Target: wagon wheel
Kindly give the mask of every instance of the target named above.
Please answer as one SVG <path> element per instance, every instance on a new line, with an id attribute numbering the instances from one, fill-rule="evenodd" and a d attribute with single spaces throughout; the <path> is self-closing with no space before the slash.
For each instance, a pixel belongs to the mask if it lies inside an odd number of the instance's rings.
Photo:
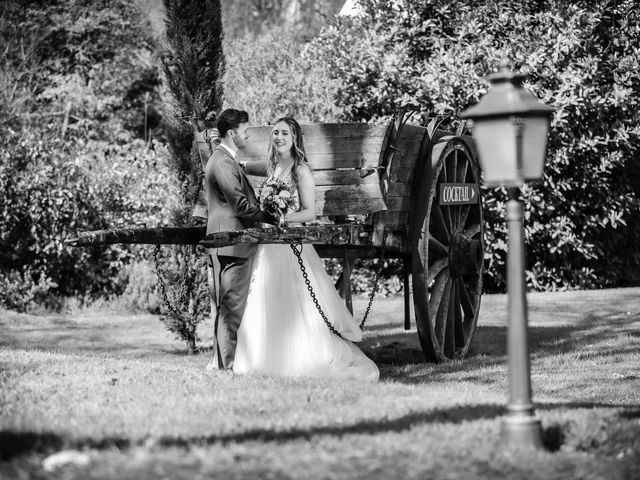
<path id="1" fill-rule="evenodd" d="M 479 172 L 474 155 L 461 137 L 447 136 L 438 140 L 431 150 L 419 183 L 414 190 L 415 206 L 412 221 L 412 270 L 414 302 L 419 339 L 426 358 L 431 361 L 447 361 L 464 357 L 470 346 L 476 327 L 482 290 L 483 254 L 483 221 L 481 200 L 478 194 L 476 203 L 463 205 L 440 205 L 440 185 L 444 183 L 470 183 L 476 185 L 479 193 Z"/>

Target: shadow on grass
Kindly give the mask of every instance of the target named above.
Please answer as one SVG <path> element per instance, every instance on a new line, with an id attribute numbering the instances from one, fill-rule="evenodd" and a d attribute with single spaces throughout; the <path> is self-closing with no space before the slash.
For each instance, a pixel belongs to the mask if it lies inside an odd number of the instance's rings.
<path id="1" fill-rule="evenodd" d="M 539 359 L 550 356 L 573 353 L 580 357 L 587 356 L 591 358 L 604 357 L 621 354 L 640 354 L 640 346 L 637 316 L 632 317 L 618 310 L 600 311 L 596 314 L 587 314 L 574 324 L 539 326 L 529 327 L 529 345 L 532 359 Z M 478 326 L 469 352 L 465 360 L 435 366 L 438 373 L 451 373 L 462 370 L 467 371 L 477 368 L 483 368 L 506 363 L 507 326 Z M 382 368 L 387 367 L 426 364 L 420 348 L 416 331 L 390 335 L 370 335 L 361 345 L 364 351 Z M 419 379 L 408 379 L 412 383 Z M 625 337 L 631 340 L 625 341 Z"/>
<path id="2" fill-rule="evenodd" d="M 167 448 L 173 447 L 186 448 L 219 444 L 254 442 L 282 442 L 308 440 L 316 436 L 342 436 L 352 434 L 372 435 L 393 432 L 400 433 L 418 425 L 431 423 L 444 424 L 459 424 L 466 422 L 481 420 L 492 420 L 505 414 L 505 406 L 493 404 L 458 406 L 426 412 L 416 412 L 393 419 L 359 421 L 350 425 L 321 426 L 308 428 L 297 428 L 280 431 L 268 429 L 252 429 L 235 433 L 188 437 L 161 436 L 135 440 L 119 437 L 69 439 L 51 432 L 37 433 L 32 432 L 0 431 L 0 461 L 9 461 L 17 457 L 30 454 L 46 454 L 64 449 L 91 449 L 102 450 L 116 448 L 121 450 L 139 446 L 151 445 Z M 567 402 L 559 403 L 536 404 L 536 409 L 541 410 L 568 409 L 594 409 L 598 408 L 615 409 L 626 409 L 618 414 L 620 418 L 628 420 L 640 417 L 640 407 L 631 405 L 615 405 L 596 402 Z M 543 429 L 542 435 L 545 448 L 550 451 L 558 451 L 564 440 L 565 432 L 560 424 L 552 424 Z"/>
<path id="3" fill-rule="evenodd" d="M 503 413 L 503 406 L 489 404 L 485 405 L 459 406 L 426 412 L 416 412 L 393 419 L 365 420 L 348 425 L 322 426 L 307 428 L 297 428 L 280 431 L 268 429 L 252 429 L 235 433 L 189 437 L 173 437 L 165 436 L 151 439 L 153 444 L 164 447 L 182 447 L 187 448 L 193 445 L 240 443 L 253 441 L 268 442 L 282 442 L 309 439 L 316 436 L 341 436 L 351 434 L 367 434 L 371 435 L 390 432 L 401 432 L 419 424 L 438 423 L 459 424 L 463 422 L 494 418 Z M 80 449 L 84 448 L 99 449 L 119 448 L 124 449 L 147 444 L 147 440 L 143 439 L 135 441 L 127 438 L 113 437 L 100 439 L 84 438 L 72 440 L 49 432 L 44 433 L 0 431 L 0 460 L 7 461 L 19 456 L 34 453 L 42 454 L 67 448 Z"/>
<path id="4" fill-rule="evenodd" d="M 0 340 L 0 348 L 4 347 L 25 350 L 43 350 L 75 355 L 87 354 L 104 356 L 111 358 L 134 359 L 153 359 L 163 358 L 167 356 L 178 357 L 196 357 L 202 353 L 210 353 L 207 351 L 198 351 L 192 354 L 188 354 L 187 349 L 171 348 L 165 345 L 154 345 L 142 344 L 138 347 L 128 343 L 118 342 L 106 342 L 96 339 L 94 345 L 85 345 L 73 346 L 68 343 L 74 338 L 67 336 L 61 336 L 52 339 L 51 343 L 44 345 L 42 341 L 34 342 L 19 342 L 10 340 Z M 126 355 L 121 353 L 126 351 Z"/>

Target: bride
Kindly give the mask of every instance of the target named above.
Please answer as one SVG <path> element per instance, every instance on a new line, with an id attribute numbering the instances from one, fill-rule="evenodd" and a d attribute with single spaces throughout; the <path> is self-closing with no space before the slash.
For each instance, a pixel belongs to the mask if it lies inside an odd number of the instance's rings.
<path id="1" fill-rule="evenodd" d="M 353 342 L 361 342 L 362 334 L 357 323 L 338 294 L 315 249 L 309 244 L 303 244 L 301 256 L 312 286 L 326 317 L 341 336 L 331 332 L 314 304 L 303 278 L 298 261 L 288 244 L 263 244 L 258 250 L 246 306 L 239 330 L 233 370 L 237 373 L 254 373 L 288 376 L 314 376 L 355 378 L 378 381 L 379 369 Z M 269 177 L 267 181 L 280 180 L 290 185 L 296 207 L 284 216 L 287 223 L 307 222 L 315 219 L 315 182 L 305 154 L 300 126 L 294 118 L 285 117 L 278 120 L 273 127 L 267 156 L 267 170 Z"/>

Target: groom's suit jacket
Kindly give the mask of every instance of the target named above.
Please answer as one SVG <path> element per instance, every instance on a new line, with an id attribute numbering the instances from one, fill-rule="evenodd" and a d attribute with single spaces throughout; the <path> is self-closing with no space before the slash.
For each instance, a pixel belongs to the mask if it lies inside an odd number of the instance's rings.
<path id="1" fill-rule="evenodd" d="M 209 159 L 205 171 L 205 186 L 208 204 L 208 215 L 207 234 L 228 231 L 234 231 L 257 226 L 262 222 L 272 223 L 272 219 L 268 218 L 260 209 L 254 190 L 244 172 L 235 159 L 223 148 L 218 146 Z M 257 248 L 256 244 L 232 245 L 231 246 L 208 250 L 208 254 L 240 257 L 247 258 L 255 254 Z"/>

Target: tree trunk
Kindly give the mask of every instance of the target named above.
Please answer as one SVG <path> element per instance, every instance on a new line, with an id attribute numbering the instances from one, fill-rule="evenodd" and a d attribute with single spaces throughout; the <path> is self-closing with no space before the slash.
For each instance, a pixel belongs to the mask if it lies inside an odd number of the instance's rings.
<path id="1" fill-rule="evenodd" d="M 196 343 L 195 338 L 194 336 L 190 336 L 186 341 L 188 355 L 193 355 L 196 351 Z"/>

